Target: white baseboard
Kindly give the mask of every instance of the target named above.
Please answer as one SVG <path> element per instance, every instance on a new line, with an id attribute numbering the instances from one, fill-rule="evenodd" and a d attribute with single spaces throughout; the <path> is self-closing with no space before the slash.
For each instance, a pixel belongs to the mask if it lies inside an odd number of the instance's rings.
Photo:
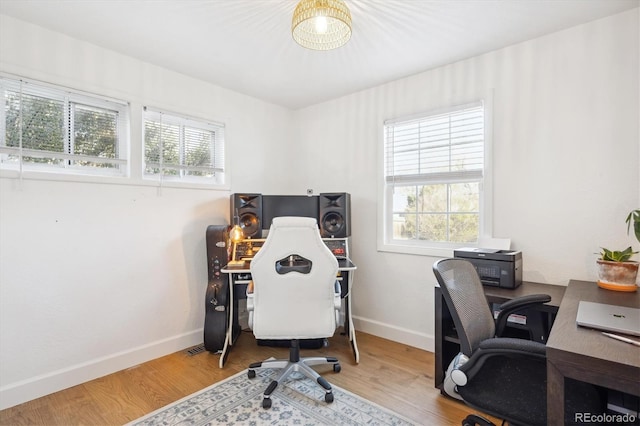
<path id="1" fill-rule="evenodd" d="M 159 341 L 62 369 L 4 386 L 0 390 L 0 410 L 4 409 L 113 373 L 184 349 L 202 343 L 203 339 L 203 328 Z M 353 316 L 355 331 L 360 331 L 418 348 L 432 352 L 434 351 L 434 336 L 398 327 L 391 326 L 374 320 Z"/>
<path id="2" fill-rule="evenodd" d="M 4 409 L 107 375 L 184 349 L 202 343 L 203 339 L 203 329 L 199 329 L 131 349 L 48 373 L 4 386 L 0 390 L 0 410 Z"/>
<path id="3" fill-rule="evenodd" d="M 366 318 L 353 316 L 354 325 L 356 332 L 360 331 L 387 339 L 431 352 L 435 350 L 435 336 L 399 327 L 391 326 L 387 324 Z"/>

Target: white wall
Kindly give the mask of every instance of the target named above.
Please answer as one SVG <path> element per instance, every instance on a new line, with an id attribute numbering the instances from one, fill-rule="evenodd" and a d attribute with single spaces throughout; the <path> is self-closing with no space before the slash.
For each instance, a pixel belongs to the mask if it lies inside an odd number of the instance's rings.
<path id="1" fill-rule="evenodd" d="M 382 126 L 385 119 L 400 117 L 469 101 L 489 93 L 493 93 L 493 236 L 512 239 L 512 248 L 523 251 L 525 280 L 564 285 L 571 279 L 596 280 L 595 253 L 603 246 L 621 249 L 638 242 L 626 235 L 625 214 L 640 205 L 639 60 L 639 8 L 627 12 L 426 72 L 296 112 L 296 133 L 305 143 L 307 181 L 292 187 L 293 192 L 303 191 L 306 184 L 322 190 L 341 188 L 353 194 L 353 257 L 358 266 L 353 300 L 356 328 L 421 347 L 433 349 L 434 316 L 432 306 L 435 281 L 431 268 L 434 258 L 379 252 L 376 248 L 379 185 L 381 181 Z"/>
<path id="2" fill-rule="evenodd" d="M 634 241 L 625 234 L 624 216 L 640 204 L 639 55 L 638 9 L 629 12 L 476 57 L 312 107 L 293 112 L 217 87 L 0 15 L 0 70 L 130 100 L 134 111 L 147 104 L 226 122 L 231 171 L 231 192 L 303 194 L 308 187 L 318 192 L 345 191 L 352 193 L 353 257 L 358 266 L 353 297 L 357 328 L 420 347 L 433 348 L 433 258 L 376 251 L 379 182 L 381 169 L 382 123 L 386 119 L 420 112 L 492 92 L 494 109 L 494 235 L 512 238 L 514 248 L 524 250 L 524 279 L 566 285 L 570 278 L 595 280 L 594 254 L 601 245 L 625 247 Z M 201 342 L 206 282 L 204 228 L 228 219 L 228 191 L 164 188 L 161 193 L 135 179 L 136 185 L 97 184 L 0 178 L 0 404 L 2 408 Z M 140 163 L 141 129 L 132 125 L 132 164 Z"/>
<path id="3" fill-rule="evenodd" d="M 116 371 L 202 342 L 207 274 L 204 236 L 207 225 L 229 223 L 229 190 L 166 188 L 160 190 L 141 181 L 142 134 L 141 111 L 143 104 L 226 123 L 227 152 L 233 172 L 230 182 L 240 190 L 277 191 L 279 177 L 265 169 L 270 164 L 262 158 L 273 150 L 285 153 L 292 127 L 292 111 L 195 80 L 0 14 L 0 71 L 131 101 L 131 139 L 132 178 L 83 183 L 61 179 L 53 180 L 26 174 L 21 181 L 4 172 L 0 178 L 0 409 Z M 253 172 L 245 174 L 240 164 Z"/>

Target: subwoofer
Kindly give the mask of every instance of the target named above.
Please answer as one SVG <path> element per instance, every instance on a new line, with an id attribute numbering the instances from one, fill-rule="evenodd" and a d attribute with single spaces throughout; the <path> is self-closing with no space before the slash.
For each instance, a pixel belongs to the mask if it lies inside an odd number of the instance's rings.
<path id="1" fill-rule="evenodd" d="M 350 222 L 351 216 L 350 193 L 321 193 L 319 196 L 319 208 L 318 221 L 322 238 L 342 238 L 351 236 Z"/>
<path id="2" fill-rule="evenodd" d="M 260 238 L 262 235 L 262 194 L 231 194 L 231 215 L 232 225 L 235 225 L 235 217 L 238 217 L 239 225 L 243 230 L 245 238 Z"/>

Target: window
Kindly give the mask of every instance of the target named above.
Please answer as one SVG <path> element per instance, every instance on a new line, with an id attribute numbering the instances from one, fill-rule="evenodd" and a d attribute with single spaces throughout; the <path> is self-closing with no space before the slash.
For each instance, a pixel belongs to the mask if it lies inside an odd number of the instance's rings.
<path id="1" fill-rule="evenodd" d="M 485 173 L 485 114 L 483 102 L 453 108 L 444 112 L 384 122 L 384 245 L 438 248 L 450 248 L 476 244 L 483 231 L 483 181 Z"/>
<path id="2" fill-rule="evenodd" d="M 5 105 L 1 112 L 0 166 L 5 169 L 50 171 L 96 175 L 127 175 L 128 106 L 125 102 L 116 101 L 72 91 L 59 87 L 8 78 L 0 78 L 0 86 Z"/>
<path id="3" fill-rule="evenodd" d="M 151 178 L 219 184 L 224 184 L 224 126 L 153 110 L 145 107 L 144 116 L 144 173 L 147 178 Z"/>

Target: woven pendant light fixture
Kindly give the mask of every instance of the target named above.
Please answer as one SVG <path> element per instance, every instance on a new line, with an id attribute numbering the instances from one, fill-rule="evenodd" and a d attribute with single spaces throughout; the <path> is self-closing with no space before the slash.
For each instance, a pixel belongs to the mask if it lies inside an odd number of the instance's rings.
<path id="1" fill-rule="evenodd" d="M 303 47 L 315 50 L 330 50 L 340 47 L 349 41 L 351 34 L 351 14 L 343 0 L 301 0 L 295 8 L 292 21 L 292 34 L 295 41 Z"/>

